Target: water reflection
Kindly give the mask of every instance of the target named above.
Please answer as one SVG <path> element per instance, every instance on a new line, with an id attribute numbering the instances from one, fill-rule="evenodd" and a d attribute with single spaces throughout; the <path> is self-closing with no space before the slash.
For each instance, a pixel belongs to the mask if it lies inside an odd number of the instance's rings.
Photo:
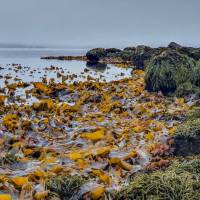
<path id="1" fill-rule="evenodd" d="M 93 62 L 89 61 L 86 63 L 86 67 L 91 69 L 95 71 L 104 72 L 107 68 L 107 64 L 97 62 Z"/>

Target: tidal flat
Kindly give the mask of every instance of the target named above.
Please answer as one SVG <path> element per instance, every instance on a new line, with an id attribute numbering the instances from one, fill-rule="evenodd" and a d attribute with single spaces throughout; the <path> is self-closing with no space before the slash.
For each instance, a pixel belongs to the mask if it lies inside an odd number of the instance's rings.
<path id="1" fill-rule="evenodd" d="M 0 102 L 0 142 L 1 146 L 0 161 L 0 199 L 34 199 L 38 200 L 47 199 L 70 200 L 87 199 L 101 200 L 108 199 L 175 199 L 199 199 L 199 167 L 198 149 L 194 152 L 195 142 L 188 141 L 188 134 L 191 135 L 191 130 L 195 130 L 192 136 L 198 143 L 199 117 L 198 113 L 199 99 L 199 77 L 195 75 L 199 70 L 198 56 L 199 50 L 191 48 L 188 49 L 172 42 L 168 47 L 155 49 L 143 46 L 126 48 L 122 50 L 116 49 L 95 49 L 88 51 L 68 52 L 64 51 L 55 53 L 46 51 L 42 53 L 17 50 L 15 53 L 2 50 L 0 68 L 1 75 Z M 64 55 L 74 56 L 72 60 L 59 58 Z M 77 56 L 84 56 L 86 60 L 80 60 Z M 180 145 L 184 143 L 184 148 L 180 149 Z M 39 59 L 46 56 L 48 59 Z M 184 179 L 184 183 L 178 184 Z M 186 72 L 187 76 L 182 75 Z"/>

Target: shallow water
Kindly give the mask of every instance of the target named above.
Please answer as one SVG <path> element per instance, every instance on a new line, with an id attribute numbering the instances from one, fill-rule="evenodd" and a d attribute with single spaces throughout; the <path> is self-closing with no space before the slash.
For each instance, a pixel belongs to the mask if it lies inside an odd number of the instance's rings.
<path id="1" fill-rule="evenodd" d="M 54 78 L 56 82 L 61 81 L 61 77 L 57 77 L 58 73 L 65 75 L 75 74 L 78 78 L 74 78 L 74 81 L 85 80 L 87 75 L 89 75 L 94 78 L 98 78 L 103 81 L 108 81 L 117 80 L 122 77 L 129 77 L 131 73 L 131 69 L 125 69 L 119 68 L 113 65 L 95 66 L 88 66 L 85 61 L 67 61 L 51 60 L 47 60 L 39 59 L 43 56 L 51 56 L 74 55 L 83 55 L 88 51 L 85 49 L 76 49 L 72 50 L 66 49 L 14 49 L 4 48 L 0 50 L 0 75 L 3 76 L 0 80 L 0 85 L 3 86 L 6 79 L 5 76 L 7 76 L 8 83 L 13 83 L 15 78 L 20 79 L 25 82 L 32 82 L 41 81 L 44 76 L 48 79 Z M 11 64 L 20 64 L 22 68 L 18 69 L 18 66 L 14 66 Z M 58 68 L 55 70 L 50 69 L 50 65 Z M 85 68 L 88 68 L 87 72 L 83 73 Z"/>
<path id="2" fill-rule="evenodd" d="M 117 67 L 113 65 L 106 65 L 102 64 L 93 66 L 89 65 L 84 61 L 73 61 L 51 60 L 45 60 L 40 57 L 47 56 L 59 56 L 68 55 L 72 56 L 83 55 L 88 51 L 85 49 L 42 49 L 44 48 L 36 49 L 26 49 L 0 48 L 0 88 L 5 87 L 7 83 L 8 85 L 20 81 L 28 83 L 35 82 L 41 82 L 45 79 L 47 82 L 52 81 L 58 83 L 60 82 L 71 83 L 75 81 L 84 81 L 90 78 L 94 79 L 95 81 L 106 82 L 117 80 L 127 77 L 131 77 L 131 68 L 125 69 Z M 29 104 L 37 101 L 36 97 L 29 96 L 28 99 L 24 91 L 32 88 L 32 85 L 27 88 L 17 88 L 14 95 Z M 9 103 L 17 103 L 16 99 L 11 99 L 6 102 Z"/>
<path id="3" fill-rule="evenodd" d="M 190 105 L 177 99 L 169 98 L 145 91 L 144 72 L 140 70 L 135 70 L 131 78 L 109 83 L 88 82 L 73 84 L 60 89 L 56 83 L 49 86 L 50 91 L 56 91 L 52 93 L 41 89 L 29 91 L 30 98 L 26 99 L 25 92 L 33 87 L 33 83 L 27 88 L 19 87 L 14 90 L 15 95 L 26 101 L 21 101 L 13 97 L 12 88 L 8 91 L 5 102 L 3 100 L 0 118 L 0 138 L 3 163 L 0 167 L 0 173 L 6 178 L 3 184 L 9 188 L 17 187 L 13 179 L 21 180 L 28 179 L 28 183 L 22 183 L 23 186 L 33 185 L 31 192 L 45 192 L 46 177 L 62 176 L 67 174 L 72 175 L 78 174 L 84 177 L 88 177 L 88 183 L 84 184 L 72 199 L 77 199 L 98 187 L 106 188 L 106 193 L 115 190 L 120 190 L 123 186 L 128 184 L 132 175 L 142 169 L 151 169 L 151 162 L 157 168 L 166 166 L 169 161 L 167 157 L 171 150 L 168 141 L 175 128 L 183 118 L 187 109 L 190 109 Z M 9 52 L 2 51 L 0 58 L 2 81 L 2 88 L 5 80 L 9 83 L 15 82 L 17 76 L 26 82 L 41 81 L 44 76 L 47 80 L 54 77 L 56 82 L 63 81 L 59 73 L 65 75 L 76 74 L 77 78 L 65 82 L 87 79 L 89 75 L 102 81 L 116 80 L 131 76 L 131 69 L 124 69 L 113 66 L 88 66 L 86 62 L 72 61 L 40 60 L 40 56 L 52 55 L 53 51 L 42 53 L 40 49 L 36 52 L 22 51 L 15 52 L 7 50 Z M 23 194 L 23 189 L 10 191 L 0 190 L 0 194 L 9 192 L 15 200 Z M 70 55 L 70 52 L 61 52 L 53 55 Z M 25 103 L 31 103 L 41 100 L 32 106 L 26 106 Z M 76 55 L 84 55 L 77 50 Z M 166 158 L 164 164 L 159 163 Z M 7 106 L 7 104 L 14 104 L 14 106 Z M 2 91 L 3 98 L 6 92 Z M 18 102 L 22 105 L 17 107 Z M 8 85 L 5 90 L 9 90 Z M 13 161 L 10 157 L 17 160 Z M 16 65 L 11 63 L 21 64 Z"/>

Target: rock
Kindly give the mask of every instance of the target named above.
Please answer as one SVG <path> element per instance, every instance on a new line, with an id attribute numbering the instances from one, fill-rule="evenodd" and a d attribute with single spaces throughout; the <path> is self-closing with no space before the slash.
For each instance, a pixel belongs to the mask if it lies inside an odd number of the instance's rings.
<path id="1" fill-rule="evenodd" d="M 191 137 L 185 138 L 187 137 L 182 137 L 178 136 L 180 137 L 175 137 L 174 142 L 175 143 L 174 148 L 174 155 L 179 156 L 186 156 L 200 154 L 200 136 L 193 138 L 195 137 L 189 138 Z"/>
<path id="2" fill-rule="evenodd" d="M 174 147 L 173 145 L 174 151 L 174 155 L 179 156 L 184 156 L 200 154 L 200 119 L 198 118 L 199 119 L 191 120 L 187 121 L 180 125 L 177 130 L 174 137 Z"/>
<path id="3" fill-rule="evenodd" d="M 141 45 L 139 46 L 137 46 L 135 50 L 132 58 L 132 62 L 133 62 L 135 66 L 141 67 L 142 65 L 144 68 L 145 62 L 146 61 L 150 60 L 150 59 L 153 55 L 155 52 L 153 48 L 147 46 Z"/>
<path id="4" fill-rule="evenodd" d="M 133 51 L 128 50 L 124 50 L 120 53 L 119 57 L 125 62 L 128 62 L 126 61 L 131 62 L 132 62 L 133 59 L 132 59 L 134 55 L 135 52 Z"/>
<path id="5" fill-rule="evenodd" d="M 112 53 L 120 53 L 122 51 L 120 49 L 114 48 L 108 48 L 105 50 L 107 54 Z"/>
<path id="6" fill-rule="evenodd" d="M 197 61 L 198 60 L 200 59 L 200 48 L 186 47 L 184 47 L 174 42 L 172 42 L 167 46 L 170 48 L 176 50 L 182 54 L 184 54 L 192 58 Z"/>
<path id="7" fill-rule="evenodd" d="M 191 80 L 192 79 L 192 75 L 191 70 L 195 67 L 195 63 L 193 59 L 174 50 L 169 50 L 169 49 L 164 51 L 160 54 L 152 57 L 146 69 L 145 80 L 146 86 L 146 90 L 156 92 L 160 91 L 164 93 L 162 94 L 167 94 L 174 93 L 179 85 L 180 85 Z"/>
<path id="8" fill-rule="evenodd" d="M 174 42 L 171 42 L 168 46 L 169 48 L 174 49 L 178 49 L 182 48 L 182 46 Z"/>
<path id="9" fill-rule="evenodd" d="M 88 61 L 96 62 L 113 63 L 111 64 L 118 63 L 128 62 L 130 63 L 138 68 L 138 67 L 141 69 L 145 69 L 148 65 L 151 59 L 156 56 L 160 55 L 163 52 L 167 51 L 169 52 L 174 51 L 181 54 L 191 58 L 195 60 L 196 61 L 200 60 L 200 48 L 184 47 L 174 42 L 172 42 L 167 46 L 169 47 L 164 47 L 152 48 L 148 46 L 142 45 L 140 45 L 136 47 L 127 47 L 122 50 L 115 48 L 106 48 L 108 49 L 103 48 L 99 48 L 93 49 L 87 52 L 86 57 Z"/>
<path id="10" fill-rule="evenodd" d="M 135 52 L 136 51 L 136 47 L 126 47 L 126 49 L 125 47 L 123 51 L 128 51 Z"/>
<path id="11" fill-rule="evenodd" d="M 86 59 L 86 57 L 84 56 L 48 56 L 46 57 L 41 57 L 41 59 L 54 60 L 67 60 L 71 61 L 72 60 L 85 61 Z"/>
<path id="12" fill-rule="evenodd" d="M 197 61 L 199 61 L 200 59 L 200 48 L 185 47 L 181 47 L 183 48 L 179 49 L 179 52 L 188 56 L 192 58 Z"/>
<path id="13" fill-rule="evenodd" d="M 86 68 L 87 67 L 91 69 L 94 69 L 98 71 L 105 71 L 107 66 L 107 65 L 103 63 L 95 62 L 88 61 L 86 64 Z"/>
<path id="14" fill-rule="evenodd" d="M 97 48 L 93 49 L 87 52 L 86 55 L 87 59 L 91 61 L 98 62 L 101 58 L 106 57 L 107 54 L 106 49 L 102 48 Z"/>

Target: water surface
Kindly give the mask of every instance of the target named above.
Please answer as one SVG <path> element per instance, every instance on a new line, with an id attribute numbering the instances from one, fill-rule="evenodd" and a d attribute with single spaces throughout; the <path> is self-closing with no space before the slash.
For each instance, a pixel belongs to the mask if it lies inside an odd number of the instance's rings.
<path id="1" fill-rule="evenodd" d="M 94 79 L 96 81 L 106 82 L 114 80 L 118 80 L 127 77 L 131 76 L 131 68 L 126 69 L 117 67 L 113 65 L 105 65 L 101 64 L 97 65 L 91 65 L 84 61 L 74 61 L 52 60 L 39 59 L 44 56 L 58 56 L 69 55 L 73 56 L 80 55 L 84 55 L 88 51 L 85 49 L 50 49 L 40 48 L 36 49 L 16 48 L 0 48 L 0 88 L 2 88 L 9 84 L 22 81 L 27 83 L 36 82 L 40 82 L 44 80 L 48 82 L 52 81 L 57 83 L 60 82 L 71 83 L 75 81 L 82 81 Z M 18 88 L 15 92 L 15 97 L 26 100 L 27 103 L 32 103 L 36 101 L 33 97 L 28 99 L 25 94 L 25 90 L 33 88 L 32 84 L 29 88 Z M 11 101 L 16 103 L 16 99 L 11 99 Z"/>
<path id="2" fill-rule="evenodd" d="M 119 68 L 113 65 L 97 66 L 90 66 L 84 61 L 69 61 L 53 60 L 49 60 L 39 59 L 43 56 L 58 56 L 69 55 L 73 56 L 78 55 L 85 55 L 88 49 L 50 49 L 44 48 L 35 49 L 17 48 L 13 49 L 9 48 L 0 48 L 0 74 L 3 76 L 0 81 L 1 87 L 5 80 L 5 76 L 9 77 L 8 82 L 13 83 L 15 78 L 20 79 L 25 82 L 37 81 L 41 81 L 43 76 L 49 79 L 53 78 L 59 82 L 60 80 L 57 76 L 58 73 L 65 75 L 74 74 L 78 76 L 73 80 L 85 80 L 88 74 L 89 75 L 95 78 L 98 78 L 103 81 L 108 81 L 117 80 L 123 77 L 129 77 L 130 75 L 131 69 L 125 69 Z M 20 69 L 12 64 L 21 64 L 21 69 Z M 48 70 L 53 66 L 57 68 L 56 70 Z M 85 70 L 86 67 L 89 70 Z M 85 77 L 82 75 L 85 74 Z"/>

